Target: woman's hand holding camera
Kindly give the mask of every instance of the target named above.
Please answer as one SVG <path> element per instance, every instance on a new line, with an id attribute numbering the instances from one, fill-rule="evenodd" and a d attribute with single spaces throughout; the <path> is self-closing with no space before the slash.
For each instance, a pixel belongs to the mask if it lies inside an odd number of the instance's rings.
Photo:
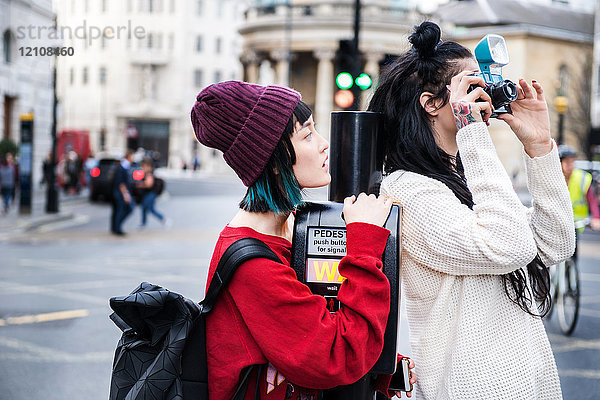
<path id="1" fill-rule="evenodd" d="M 383 226 L 387 220 L 392 204 L 392 199 L 382 196 L 377 197 L 373 194 L 368 195 L 364 193 L 359 193 L 358 198 L 354 195 L 344 199 L 343 215 L 346 223 L 359 222 L 367 223 L 379 226 Z"/>
<path id="2" fill-rule="evenodd" d="M 471 123 L 484 121 L 487 122 L 492 113 L 492 102 L 490 97 L 483 89 L 485 83 L 482 77 L 475 75 L 478 71 L 471 71 L 467 70 L 460 73 L 452 78 L 451 82 L 448 88 L 450 91 L 450 103 L 458 130 Z M 470 91 L 471 86 L 478 86 Z"/>
<path id="3" fill-rule="evenodd" d="M 544 96 L 542 86 L 534 80 L 530 86 L 524 79 L 520 79 L 517 86 L 518 95 L 517 100 L 511 103 L 512 114 L 501 114 L 498 119 L 506 121 L 517 137 L 522 143 L 527 154 L 531 157 L 541 156 L 547 154 L 552 148 L 548 108 Z"/>

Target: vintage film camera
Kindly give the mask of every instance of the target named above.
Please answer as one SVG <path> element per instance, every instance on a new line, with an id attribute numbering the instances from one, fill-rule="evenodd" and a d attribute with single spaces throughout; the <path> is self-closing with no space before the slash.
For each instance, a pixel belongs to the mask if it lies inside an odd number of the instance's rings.
<path id="1" fill-rule="evenodd" d="M 475 49 L 475 55 L 481 71 L 480 75 L 484 80 L 487 86 L 482 89 L 491 97 L 494 111 L 491 117 L 496 118 L 499 114 L 508 113 L 512 113 L 510 103 L 516 100 L 518 94 L 516 84 L 509 80 L 504 80 L 501 73 L 502 67 L 509 63 L 509 57 L 507 47 L 503 37 L 495 34 L 488 34 L 478 43 Z M 477 85 L 472 85 L 469 91 L 475 89 Z"/>

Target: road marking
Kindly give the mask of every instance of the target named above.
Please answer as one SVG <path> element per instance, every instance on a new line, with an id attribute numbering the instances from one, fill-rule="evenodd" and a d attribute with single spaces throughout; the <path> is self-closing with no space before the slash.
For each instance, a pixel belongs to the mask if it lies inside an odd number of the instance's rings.
<path id="1" fill-rule="evenodd" d="M 584 315 L 589 317 L 600 318 L 600 310 L 594 310 L 583 308 L 579 309 L 580 315 Z"/>
<path id="2" fill-rule="evenodd" d="M 17 351 L 11 353 L 7 351 L 0 351 L 0 360 L 23 361 L 44 362 L 67 363 L 107 362 L 112 360 L 114 356 L 114 351 L 100 352 L 91 352 L 78 354 L 74 353 L 69 353 L 38 345 L 18 339 L 8 337 L 0 336 L 0 346 Z"/>
<path id="3" fill-rule="evenodd" d="M 33 315 L 28 315 L 16 317 L 9 317 L 5 319 L 0 319 L 0 326 L 13 325 L 18 325 L 35 323 L 46 322 L 70 319 L 79 318 L 85 317 L 89 315 L 89 311 L 86 309 L 81 309 L 77 310 L 74 310 L 45 313 Z"/>
<path id="4" fill-rule="evenodd" d="M 552 349 L 554 353 L 558 353 L 581 350 L 600 350 L 600 340 L 590 340 L 567 338 L 563 336 L 550 334 L 549 337 L 554 343 L 552 345 Z"/>
<path id="5" fill-rule="evenodd" d="M 64 298 L 72 300 L 88 302 L 93 304 L 102 305 L 106 305 L 108 301 L 106 298 L 98 296 L 89 295 L 81 293 L 73 293 L 57 290 L 44 285 L 39 286 L 15 284 L 16 283 L 5 281 L 0 281 L 0 287 L 4 287 L 17 293 L 33 293 L 49 295 L 61 298 Z"/>
<path id="6" fill-rule="evenodd" d="M 582 378 L 595 379 L 600 379 L 600 370 L 578 369 L 569 369 L 567 370 L 558 370 L 558 372 L 561 377 L 565 377 L 565 376 Z"/>
<path id="7" fill-rule="evenodd" d="M 583 304 L 587 304 L 600 303 L 600 295 L 593 295 L 591 296 L 581 296 L 580 301 Z"/>
<path id="8" fill-rule="evenodd" d="M 54 231 L 73 227 L 87 224 L 90 220 L 90 217 L 86 215 L 77 215 L 73 218 L 68 220 L 63 221 L 59 221 L 51 223 L 45 224 L 35 230 L 35 232 L 46 233 Z"/>
<path id="9" fill-rule="evenodd" d="M 578 244 L 578 249 L 579 257 L 591 258 L 596 259 L 600 259 L 600 253 L 598 249 L 598 243 L 594 241 L 595 242 L 589 241 L 580 241 Z"/>
<path id="10" fill-rule="evenodd" d="M 600 282 L 600 274 L 592 273 L 581 273 L 580 276 L 581 280 L 588 281 Z"/>

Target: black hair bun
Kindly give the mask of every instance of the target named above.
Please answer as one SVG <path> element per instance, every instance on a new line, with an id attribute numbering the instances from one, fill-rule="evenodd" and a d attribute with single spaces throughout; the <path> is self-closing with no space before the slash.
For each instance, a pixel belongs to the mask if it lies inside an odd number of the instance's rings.
<path id="1" fill-rule="evenodd" d="M 426 21 L 415 27 L 415 31 L 410 35 L 408 39 L 419 56 L 421 58 L 427 58 L 433 56 L 437 44 L 439 43 L 441 35 L 441 31 L 439 26 L 432 22 Z"/>

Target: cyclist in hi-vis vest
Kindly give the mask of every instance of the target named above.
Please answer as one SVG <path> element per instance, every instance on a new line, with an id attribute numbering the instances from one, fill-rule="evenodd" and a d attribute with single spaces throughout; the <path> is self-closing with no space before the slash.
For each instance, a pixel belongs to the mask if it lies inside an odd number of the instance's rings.
<path id="1" fill-rule="evenodd" d="M 574 167 L 575 158 L 577 154 L 575 150 L 566 145 L 559 145 L 559 155 L 561 162 L 562 170 L 567 183 L 573 208 L 575 221 L 582 220 L 591 216 L 590 225 L 593 230 L 600 230 L 600 211 L 597 199 L 592 184 L 592 175 L 585 171 Z M 577 228 L 577 233 L 581 233 L 585 227 Z M 577 246 L 573 257 L 577 258 Z"/>

